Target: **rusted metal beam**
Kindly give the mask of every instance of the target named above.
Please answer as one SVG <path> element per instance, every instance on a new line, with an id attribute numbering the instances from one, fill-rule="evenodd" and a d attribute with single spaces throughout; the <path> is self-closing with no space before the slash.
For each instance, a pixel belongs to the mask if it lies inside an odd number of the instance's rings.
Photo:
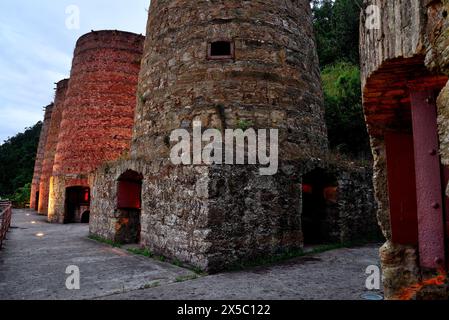
<path id="1" fill-rule="evenodd" d="M 441 174 L 441 168 L 438 150 L 439 150 L 439 144 L 437 126 L 437 118 L 435 96 L 434 91 L 429 89 L 419 90 L 415 88 L 410 91 L 411 101 L 415 162 L 416 186 L 418 221 L 419 249 L 421 267 L 436 269 L 442 268 L 445 264 L 445 244 L 443 210 L 443 196 Z"/>
<path id="2" fill-rule="evenodd" d="M 413 137 L 411 133 L 393 132 L 387 132 L 385 136 L 388 176 L 388 185 L 390 208 L 390 216 L 392 236 L 392 242 L 405 245 L 418 245 L 418 230 L 417 207 L 416 190 L 415 167 L 414 156 Z"/>

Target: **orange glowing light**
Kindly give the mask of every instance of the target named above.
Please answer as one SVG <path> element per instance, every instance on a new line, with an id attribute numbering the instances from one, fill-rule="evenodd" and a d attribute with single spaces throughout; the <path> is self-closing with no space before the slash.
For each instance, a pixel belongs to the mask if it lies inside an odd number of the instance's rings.
<path id="1" fill-rule="evenodd" d="M 305 184 L 302 186 L 302 190 L 304 193 L 311 194 L 313 193 L 313 187 L 311 185 Z"/>
<path id="2" fill-rule="evenodd" d="M 431 286 L 438 286 L 443 285 L 448 282 L 447 281 L 447 276 L 445 272 L 440 272 L 440 275 L 437 276 L 433 278 L 428 279 L 404 289 L 397 295 L 396 300 L 411 300 L 415 297 L 417 293 L 423 289 L 424 287 Z"/>
<path id="3" fill-rule="evenodd" d="M 36 236 L 39 237 L 43 237 L 46 235 L 43 233 L 37 233 Z"/>
<path id="4" fill-rule="evenodd" d="M 336 187 L 328 187 L 323 190 L 324 195 L 324 198 L 328 201 L 335 203 L 337 202 L 338 188 Z"/>

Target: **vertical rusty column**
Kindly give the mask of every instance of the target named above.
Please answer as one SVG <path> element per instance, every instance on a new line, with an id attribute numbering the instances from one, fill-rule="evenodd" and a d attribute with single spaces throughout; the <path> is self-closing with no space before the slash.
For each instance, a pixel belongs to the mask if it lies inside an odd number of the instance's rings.
<path id="1" fill-rule="evenodd" d="M 439 148 L 436 107 L 433 90 L 426 89 L 420 90 L 411 89 L 411 99 L 412 117 L 414 137 L 415 161 L 418 218 L 419 245 L 420 259 L 421 266 L 425 268 L 441 268 L 445 263 L 444 226 L 440 160 L 438 152 Z"/>
<path id="2" fill-rule="evenodd" d="M 442 173 L 443 171 L 443 190 L 444 206 L 445 236 L 445 243 L 449 245 L 449 197 L 446 192 L 445 188 L 449 185 L 449 167 L 447 166 L 443 166 Z M 449 247 L 446 246 L 446 269 L 449 270 Z"/>
<path id="3" fill-rule="evenodd" d="M 416 186 L 413 135 L 410 133 L 396 132 L 387 132 L 385 135 L 388 177 L 388 186 L 390 206 L 390 215 L 392 239 L 395 243 L 406 245 L 418 245 L 418 239 L 417 203 L 416 194 Z"/>

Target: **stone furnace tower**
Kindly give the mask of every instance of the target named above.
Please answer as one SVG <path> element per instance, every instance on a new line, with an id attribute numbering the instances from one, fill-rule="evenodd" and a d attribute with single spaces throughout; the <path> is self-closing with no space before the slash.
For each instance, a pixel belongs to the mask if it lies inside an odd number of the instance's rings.
<path id="1" fill-rule="evenodd" d="M 49 129 L 52 115 L 53 107 L 53 103 L 45 108 L 45 112 L 44 119 L 40 135 L 37 152 L 32 183 L 31 187 L 30 208 L 35 209 L 37 212 L 39 205 L 39 195 L 40 181 L 42 173 L 42 167 L 44 159 L 45 149 Z"/>
<path id="2" fill-rule="evenodd" d="M 57 83 L 53 110 L 48 130 L 42 167 L 42 173 L 40 178 L 39 193 L 38 213 L 47 216 L 49 192 L 49 184 L 50 178 L 53 172 L 53 167 L 59 132 L 64 106 L 65 98 L 69 80 L 65 79 Z"/>
<path id="3" fill-rule="evenodd" d="M 223 269 L 243 261 L 302 247 L 303 241 L 301 222 L 301 176 L 314 168 L 314 162 L 328 150 L 319 68 L 313 33 L 311 10 L 308 0 L 222 1 L 153 0 L 150 7 L 147 34 L 138 87 L 138 101 L 130 157 L 105 165 L 93 175 L 93 193 L 91 233 L 116 241 L 140 243 L 154 252 L 212 271 Z M 201 121 L 202 129 L 279 129 L 279 172 L 273 176 L 260 176 L 258 166 L 250 165 L 174 165 L 170 160 L 170 152 L 175 143 L 170 141 L 171 131 L 182 128 L 192 132 L 193 121 Z"/>
<path id="4" fill-rule="evenodd" d="M 88 174 L 104 162 L 116 159 L 128 151 L 130 145 L 136 100 L 136 90 L 144 37 L 140 35 L 118 31 L 96 31 L 82 36 L 76 44 L 70 80 L 66 95 L 50 186 L 48 217 L 50 222 L 73 222 L 88 219 L 90 199 L 90 187 L 87 179 Z"/>

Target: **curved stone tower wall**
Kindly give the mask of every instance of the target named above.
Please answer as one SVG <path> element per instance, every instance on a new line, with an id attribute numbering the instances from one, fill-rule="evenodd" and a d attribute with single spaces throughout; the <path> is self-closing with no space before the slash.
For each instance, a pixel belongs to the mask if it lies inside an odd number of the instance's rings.
<path id="1" fill-rule="evenodd" d="M 105 162 L 117 159 L 129 150 L 134 119 L 134 112 L 136 101 L 136 90 L 144 39 L 141 35 L 118 31 L 95 31 L 81 37 L 76 44 L 69 86 L 67 91 L 55 158 L 50 188 L 49 215 L 49 220 L 55 222 L 62 222 L 64 217 L 65 193 L 66 188 L 74 186 L 88 187 L 87 175 Z"/>
<path id="2" fill-rule="evenodd" d="M 241 122 L 251 123 L 254 128 L 279 128 L 280 132 L 281 158 L 286 159 L 295 159 L 320 153 L 327 149 L 327 134 L 325 124 L 320 75 L 311 19 L 311 9 L 308 1 L 215 1 L 156 1 L 151 3 L 145 48 L 138 90 L 139 99 L 132 148 L 132 157 L 149 159 L 168 158 L 169 148 L 165 142 L 173 129 L 189 127 L 194 119 L 201 119 L 203 128 L 237 128 Z M 235 58 L 223 61 L 208 59 L 208 43 L 220 40 L 229 40 L 235 45 Z M 153 150 L 148 150 L 148 146 L 154 146 Z"/>
<path id="3" fill-rule="evenodd" d="M 46 143 L 43 163 L 42 166 L 42 173 L 40 179 L 38 213 L 41 214 L 46 215 L 48 210 L 49 186 L 50 178 L 53 172 L 53 167 L 57 144 L 59 135 L 59 131 L 64 107 L 65 98 L 68 86 L 69 80 L 65 79 L 57 83 L 53 110 L 48 132 L 48 137 Z"/>
<path id="4" fill-rule="evenodd" d="M 441 264 L 445 257 L 429 256 L 432 268 L 424 267 L 425 256 L 436 249 L 438 242 L 447 247 L 447 238 L 449 234 L 449 225 L 439 227 L 438 237 L 435 232 L 427 232 L 425 222 L 422 218 L 423 214 L 420 205 L 420 195 L 432 192 L 428 188 L 419 191 L 418 185 L 426 183 L 426 179 L 419 178 L 420 169 L 415 162 L 439 155 L 432 150 L 431 141 L 427 142 L 425 149 L 419 148 L 419 137 L 430 133 L 419 123 L 423 116 L 418 113 L 421 105 L 429 105 L 428 109 L 438 113 L 438 123 L 434 114 L 432 120 L 439 130 L 429 129 L 433 135 L 439 135 L 441 162 L 448 165 L 448 142 L 448 88 L 442 90 L 447 81 L 449 52 L 449 22 L 447 15 L 449 8 L 449 1 L 411 0 L 390 1 L 386 0 L 365 1 L 364 9 L 376 4 L 379 15 L 375 20 L 379 23 L 380 29 L 372 29 L 365 27 L 372 21 L 373 11 L 362 13 L 361 30 L 361 61 L 364 108 L 374 156 L 374 183 L 378 207 L 378 221 L 388 242 L 380 249 L 384 275 L 385 294 L 387 299 L 431 297 L 436 297 L 446 290 L 444 286 L 425 287 L 422 282 L 447 268 Z M 449 216 L 447 212 L 435 214 L 433 221 Z M 409 174 L 397 174 L 406 167 L 410 167 Z M 418 200 L 405 196 L 416 193 Z M 417 183 L 416 190 L 406 188 Z M 439 98 L 435 104 L 435 93 L 439 93 Z M 433 204 L 435 208 L 441 210 L 441 206 Z M 424 288 L 421 292 L 412 288 Z M 395 160 L 399 164 L 395 169 Z M 441 190 L 447 188 L 444 183 Z M 444 235 L 445 231 L 446 238 L 440 241 Z M 425 171 L 431 171 L 429 166 Z M 402 202 L 402 209 L 398 205 Z"/>
<path id="5" fill-rule="evenodd" d="M 152 0 L 150 8 L 146 39 L 139 80 L 138 97 L 131 153 L 128 158 L 106 164 L 90 177 L 93 184 L 90 233 L 119 242 L 123 231 L 129 229 L 127 222 L 137 220 L 128 213 L 121 212 L 118 207 L 120 189 L 117 183 L 129 169 L 143 176 L 139 242 L 153 252 L 212 272 L 232 267 L 237 263 L 300 248 L 303 244 L 301 221 L 301 175 L 316 168 L 327 150 L 327 140 L 319 66 L 313 34 L 311 9 L 308 0 L 222 1 Z M 194 120 L 201 121 L 203 130 L 213 128 L 221 130 L 247 127 L 257 129 L 279 129 L 280 160 L 278 173 L 273 176 L 260 176 L 259 166 L 248 165 L 180 166 L 172 164 L 169 158 L 170 150 L 176 144 L 169 139 L 173 130 L 183 128 L 191 132 Z M 226 60 L 209 57 L 209 44 L 217 41 L 227 41 L 235 50 Z"/>
<path id="6" fill-rule="evenodd" d="M 53 107 L 53 103 L 45 108 L 44 122 L 43 123 L 40 135 L 37 152 L 32 183 L 31 189 L 30 208 L 37 209 L 39 200 L 38 194 L 40 186 L 40 180 L 42 173 L 42 167 L 44 159 L 45 147 L 48 135 L 48 132 L 50 124 L 52 113 Z"/>

